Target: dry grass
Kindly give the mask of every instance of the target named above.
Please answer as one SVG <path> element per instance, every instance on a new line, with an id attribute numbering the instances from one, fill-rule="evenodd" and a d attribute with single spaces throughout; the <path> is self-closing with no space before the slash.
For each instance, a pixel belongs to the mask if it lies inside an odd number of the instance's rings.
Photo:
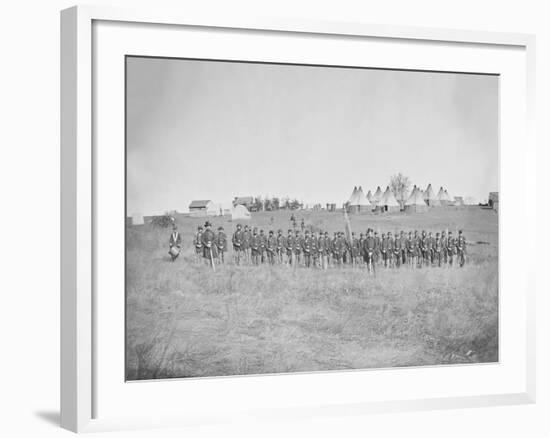
<path id="1" fill-rule="evenodd" d="M 361 269 L 331 269 L 326 271 L 263 266 L 259 267 L 227 265 L 213 273 L 206 265 L 194 263 L 190 242 L 198 219 L 178 218 L 179 227 L 184 237 L 184 252 L 174 264 L 167 261 L 167 231 L 144 226 L 127 228 L 127 379 L 252 374 L 498 361 L 498 250 L 497 217 L 493 212 L 476 209 L 461 209 L 406 216 L 383 217 L 365 216 L 351 218 L 356 231 L 368 226 L 385 231 L 413 227 L 440 230 L 448 223 L 450 230 L 461 226 L 470 242 L 482 241 L 489 243 L 468 245 L 469 259 L 465 268 L 443 268 L 379 270 L 374 277 Z M 303 215 L 307 223 L 331 231 L 342 228 L 341 214 L 309 213 Z M 252 224 L 268 228 L 273 216 L 273 228 L 288 228 L 288 213 L 262 213 L 253 217 Z M 232 224 L 224 220 L 223 224 L 230 235 Z"/>

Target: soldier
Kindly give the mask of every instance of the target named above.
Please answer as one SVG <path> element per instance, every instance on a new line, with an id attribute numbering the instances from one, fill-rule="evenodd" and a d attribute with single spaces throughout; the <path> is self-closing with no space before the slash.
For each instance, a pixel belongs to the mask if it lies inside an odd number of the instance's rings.
<path id="1" fill-rule="evenodd" d="M 394 240 L 393 251 L 393 261 L 394 267 L 399 268 L 401 264 L 402 256 L 402 249 L 403 243 L 400 235 L 396 233 L 396 236 Z"/>
<path id="2" fill-rule="evenodd" d="M 366 257 L 366 262 L 369 273 L 374 273 L 375 271 L 374 255 L 375 249 L 375 241 L 371 228 L 367 232 L 367 236 L 364 243 L 364 250 Z"/>
<path id="3" fill-rule="evenodd" d="M 267 237 L 264 233 L 264 229 L 260 229 L 259 237 L 260 239 L 260 248 L 259 246 L 260 254 L 260 261 L 262 264 L 265 263 L 266 259 L 266 253 Z"/>
<path id="4" fill-rule="evenodd" d="M 273 230 L 269 230 L 269 235 L 266 240 L 266 251 L 267 259 L 270 265 L 274 265 L 275 261 L 276 254 L 277 248 L 277 240 L 274 234 Z"/>
<path id="5" fill-rule="evenodd" d="M 281 229 L 279 229 L 278 232 L 276 240 L 277 242 L 277 247 L 276 251 L 277 257 L 277 263 L 281 265 L 283 263 L 285 251 L 285 238 Z"/>
<path id="6" fill-rule="evenodd" d="M 440 235 L 437 231 L 434 243 L 434 254 L 435 262 L 437 263 L 438 267 L 441 267 L 442 259 L 442 249 L 443 249 L 442 245 L 442 241 L 440 237 Z"/>
<path id="7" fill-rule="evenodd" d="M 377 264 L 380 262 L 381 256 L 381 240 L 379 234 L 378 236 L 378 232 L 374 231 L 374 263 Z M 370 229 L 368 230 L 367 231 L 367 238 L 370 231 L 371 234 L 374 230 Z"/>
<path id="8" fill-rule="evenodd" d="M 253 265 L 259 265 L 260 255 L 260 236 L 258 235 L 257 228 L 254 228 L 250 240 L 251 260 Z"/>
<path id="9" fill-rule="evenodd" d="M 312 239 L 309 234 L 309 230 L 305 230 L 305 236 L 301 243 L 304 256 L 304 260 L 306 268 L 307 267 L 311 267 L 312 259 L 312 249 L 313 251 L 312 244 Z"/>
<path id="10" fill-rule="evenodd" d="M 427 264 L 432 265 L 433 265 L 434 261 L 434 244 L 435 238 L 434 240 L 431 230 L 428 234 L 427 241 L 427 247 L 428 255 Z"/>
<path id="11" fill-rule="evenodd" d="M 250 242 L 252 235 L 251 228 L 247 226 L 246 224 L 244 228 L 243 235 L 242 248 L 244 253 L 244 257 L 247 263 L 251 263 L 251 249 Z"/>
<path id="12" fill-rule="evenodd" d="M 400 233 L 401 247 L 401 255 L 400 253 L 401 264 L 404 265 L 406 264 L 406 254 L 407 256 L 406 239 L 407 241 L 405 234 L 403 230 L 402 229 Z"/>
<path id="13" fill-rule="evenodd" d="M 386 266 L 387 268 L 389 254 L 388 256 L 389 248 L 389 243 L 385 233 L 382 233 L 381 237 L 380 248 L 381 256 L 381 260 L 385 268 Z"/>
<path id="14" fill-rule="evenodd" d="M 303 218 L 301 220 L 300 228 L 301 226 L 301 231 L 304 232 L 305 228 L 305 222 Z"/>
<path id="15" fill-rule="evenodd" d="M 227 237 L 224 231 L 224 230 L 223 226 L 219 226 L 221 227 L 218 227 L 218 233 L 216 237 L 216 242 L 217 251 L 219 255 L 220 263 L 223 264 L 225 263 L 224 256 L 224 254 L 227 250 Z"/>
<path id="16" fill-rule="evenodd" d="M 429 264 L 428 263 L 428 238 L 426 233 L 424 229 L 421 234 L 420 241 L 419 240 L 420 252 L 421 256 L 419 260 L 420 260 L 420 266 Z"/>
<path id="17" fill-rule="evenodd" d="M 215 265 L 214 259 L 217 258 L 217 253 L 215 244 L 215 235 L 211 228 L 212 224 L 207 220 L 205 223 L 205 229 L 203 233 L 201 238 L 203 249 L 203 257 L 208 265 L 209 264 L 213 269 Z"/>
<path id="18" fill-rule="evenodd" d="M 331 240 L 330 249 L 330 258 L 329 263 L 336 265 L 336 256 L 337 236 L 337 232 L 334 232 Z"/>
<path id="19" fill-rule="evenodd" d="M 351 262 L 354 267 L 358 264 L 359 256 L 360 258 L 361 248 L 359 240 L 356 236 L 355 232 L 352 232 L 351 239 L 351 247 L 349 252 L 351 257 Z"/>
<path id="20" fill-rule="evenodd" d="M 395 240 L 391 232 L 388 232 L 386 237 L 388 248 L 387 253 L 388 263 L 390 267 L 394 267 L 394 256 Z"/>
<path id="21" fill-rule="evenodd" d="M 178 226 L 174 224 L 172 228 L 172 232 L 170 236 L 169 243 L 169 254 L 173 263 L 178 256 L 179 256 L 181 249 L 182 244 L 182 240 L 181 236 L 178 231 L 177 227 Z"/>
<path id="22" fill-rule="evenodd" d="M 203 255 L 203 245 L 202 241 L 203 227 L 199 226 L 193 242 L 195 249 L 195 263 L 200 263 L 201 259 Z"/>
<path id="23" fill-rule="evenodd" d="M 413 263 L 416 267 L 421 267 L 421 247 L 420 249 L 421 241 L 420 237 L 418 234 L 417 230 L 414 230 L 414 233 L 412 241 L 413 257 L 414 258 Z"/>
<path id="24" fill-rule="evenodd" d="M 413 242 L 413 238 L 412 233 L 413 232 L 409 231 L 408 236 L 405 243 L 407 255 L 408 264 L 412 269 L 414 261 Z"/>
<path id="25" fill-rule="evenodd" d="M 456 244 L 457 250 L 457 254 L 458 262 L 460 267 L 463 267 L 465 263 L 466 241 L 465 237 L 463 235 L 462 230 L 459 230 L 459 233 L 458 238 Z"/>
<path id="26" fill-rule="evenodd" d="M 442 231 L 441 236 L 441 242 L 443 259 L 443 263 L 446 264 L 447 264 L 448 255 L 447 250 L 447 241 L 446 232 L 444 231 Z"/>
<path id="27" fill-rule="evenodd" d="M 285 247 L 287 259 L 287 264 L 290 265 L 294 265 L 295 263 L 294 252 L 295 238 L 291 229 L 288 229 L 288 234 L 285 240 Z"/>
<path id="28" fill-rule="evenodd" d="M 365 235 L 364 233 L 360 233 L 359 238 L 359 246 L 360 250 L 358 260 L 361 264 L 364 263 L 365 257 L 364 245 Z"/>
<path id="29" fill-rule="evenodd" d="M 328 236 L 328 232 L 323 233 L 321 232 L 317 243 L 318 255 L 319 253 L 320 267 L 322 269 L 328 269 L 328 252 L 330 243 L 330 239 Z"/>
<path id="30" fill-rule="evenodd" d="M 447 245 L 448 262 L 451 267 L 453 264 L 453 256 L 455 252 L 456 246 L 455 240 L 453 236 L 451 231 L 448 232 Z"/>
<path id="31" fill-rule="evenodd" d="M 299 230 L 296 230 L 295 235 L 294 253 L 295 259 L 295 266 L 299 266 L 301 263 L 302 242 L 302 238 Z"/>
<path id="32" fill-rule="evenodd" d="M 318 242 L 319 244 L 319 238 L 318 233 L 312 232 L 312 243 L 311 247 L 312 247 L 311 251 L 312 263 L 314 268 L 320 267 L 319 266 L 319 262 L 320 258 L 319 249 Z"/>
<path id="33" fill-rule="evenodd" d="M 245 254 L 245 251 L 243 245 L 244 241 L 243 240 L 243 233 L 241 224 L 237 224 L 237 228 L 232 237 L 232 242 L 235 260 L 235 264 L 239 265 L 240 263 L 241 256 Z"/>

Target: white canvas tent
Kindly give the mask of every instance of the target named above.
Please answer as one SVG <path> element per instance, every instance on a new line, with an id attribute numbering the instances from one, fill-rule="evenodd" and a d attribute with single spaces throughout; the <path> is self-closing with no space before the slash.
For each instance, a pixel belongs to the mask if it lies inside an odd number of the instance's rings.
<path id="1" fill-rule="evenodd" d="M 385 191 L 378 205 L 380 211 L 385 212 L 397 212 L 401 210 L 401 206 L 388 186 Z"/>
<path id="2" fill-rule="evenodd" d="M 367 200 L 372 204 L 373 196 L 370 190 L 369 190 L 366 195 Z"/>
<path id="3" fill-rule="evenodd" d="M 351 195 L 347 202 L 348 205 L 352 205 L 357 202 L 356 201 L 358 191 L 357 186 L 355 186 Z"/>
<path id="4" fill-rule="evenodd" d="M 245 206 L 240 204 L 235 206 L 231 209 L 231 219 L 234 220 L 246 220 L 251 219 L 251 214 Z"/>
<path id="5" fill-rule="evenodd" d="M 444 191 L 443 187 L 440 187 L 440 189 L 436 197 L 436 205 L 443 206 L 444 206 L 448 205 L 450 200 L 449 197 L 448 193 Z"/>
<path id="6" fill-rule="evenodd" d="M 427 187 L 424 193 L 423 199 L 427 205 L 432 206 L 437 203 L 436 202 L 436 197 L 432 188 L 431 182 Z"/>
<path id="7" fill-rule="evenodd" d="M 371 202 L 372 204 L 377 205 L 379 204 L 382 198 L 383 194 L 379 185 L 373 196 L 373 200 Z"/>
<path id="8" fill-rule="evenodd" d="M 415 186 L 410 196 L 405 204 L 405 210 L 412 212 L 423 212 L 428 210 L 428 206 L 426 204 L 424 200 L 423 192 Z"/>
<path id="9" fill-rule="evenodd" d="M 348 202 L 348 206 L 349 212 L 354 213 L 368 212 L 370 209 L 370 205 L 363 191 L 361 186 L 356 190 L 354 190 L 355 196 L 353 195 Z"/>

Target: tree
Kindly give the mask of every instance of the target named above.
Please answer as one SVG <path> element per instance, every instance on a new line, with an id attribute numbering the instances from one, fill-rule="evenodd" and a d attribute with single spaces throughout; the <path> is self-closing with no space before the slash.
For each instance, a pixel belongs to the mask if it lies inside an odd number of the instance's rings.
<path id="1" fill-rule="evenodd" d="M 403 208 L 408 196 L 409 190 L 411 183 L 410 179 L 406 176 L 399 172 L 399 173 L 391 177 L 389 186 L 394 195 L 396 199 L 400 204 L 402 209 Z"/>

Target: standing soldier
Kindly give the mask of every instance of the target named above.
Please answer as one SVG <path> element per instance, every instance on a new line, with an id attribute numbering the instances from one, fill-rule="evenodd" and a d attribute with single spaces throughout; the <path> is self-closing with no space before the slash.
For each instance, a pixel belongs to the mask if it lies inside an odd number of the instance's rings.
<path id="1" fill-rule="evenodd" d="M 239 265 L 240 263 L 241 256 L 245 254 L 243 244 L 243 233 L 241 224 L 237 224 L 237 228 L 232 237 L 232 242 L 235 260 L 236 264 Z"/>
<path id="2" fill-rule="evenodd" d="M 334 232 L 331 241 L 330 250 L 330 254 L 331 262 L 329 259 L 329 263 L 336 265 L 336 257 L 337 237 L 337 232 Z"/>
<path id="3" fill-rule="evenodd" d="M 203 247 L 202 238 L 203 230 L 202 226 L 199 226 L 193 242 L 195 249 L 195 262 L 199 264 L 203 255 Z"/>
<path id="4" fill-rule="evenodd" d="M 313 267 L 316 268 L 319 266 L 319 245 L 318 247 L 319 238 L 318 234 L 312 231 L 311 254 Z"/>
<path id="5" fill-rule="evenodd" d="M 172 228 L 173 228 L 169 241 L 169 251 L 172 263 L 179 256 L 181 249 L 182 243 L 182 239 L 180 234 L 177 229 L 177 225 L 174 224 Z"/>
<path id="6" fill-rule="evenodd" d="M 264 262 L 265 264 L 266 254 L 267 236 L 264 233 L 264 229 L 260 229 L 259 237 L 260 241 L 260 248 L 259 246 L 260 254 L 260 261 L 263 265 Z"/>
<path id="7" fill-rule="evenodd" d="M 215 235 L 211 228 L 212 224 L 208 221 L 205 222 L 205 229 L 202 235 L 203 257 L 207 263 L 215 270 L 215 264 L 214 259 L 217 258 L 217 253 L 215 243 Z"/>
<path id="8" fill-rule="evenodd" d="M 447 248 L 447 241 L 446 232 L 444 231 L 442 231 L 441 236 L 441 242 L 443 259 L 443 263 L 446 264 L 447 264 L 448 257 Z"/>
<path id="9" fill-rule="evenodd" d="M 303 218 L 301 220 L 301 225 L 300 223 L 301 229 L 301 231 L 304 232 L 305 228 L 305 222 Z"/>
<path id="10" fill-rule="evenodd" d="M 288 234 L 285 240 L 285 246 L 287 258 L 287 264 L 290 265 L 294 265 L 295 263 L 294 252 L 295 238 L 291 229 L 288 229 Z"/>
<path id="11" fill-rule="evenodd" d="M 267 259 L 270 265 L 274 265 L 277 248 L 277 240 L 272 229 L 271 231 L 270 229 L 268 238 L 266 240 L 266 249 Z"/>
<path id="12" fill-rule="evenodd" d="M 428 257 L 427 264 L 429 265 L 433 265 L 434 261 L 434 244 L 435 238 L 434 240 L 431 230 L 428 234 L 427 241 L 427 245 Z"/>
<path id="13" fill-rule="evenodd" d="M 276 249 L 277 257 L 277 263 L 281 265 L 283 264 L 284 255 L 285 251 L 285 238 L 281 229 L 279 229 L 278 232 L 276 240 L 277 240 L 277 251 Z"/>
<path id="14" fill-rule="evenodd" d="M 260 251 L 260 237 L 257 232 L 257 228 L 254 228 L 253 231 L 250 241 L 251 258 L 252 264 L 257 265 L 255 266 L 259 265 Z"/>
<path id="15" fill-rule="evenodd" d="M 393 236 L 391 232 L 388 232 L 386 237 L 388 246 L 388 251 L 387 255 L 390 268 L 394 266 L 394 255 L 395 241 Z"/>
<path id="16" fill-rule="evenodd" d="M 380 236 L 379 236 L 377 231 L 374 231 L 374 263 L 377 264 L 380 262 L 381 256 L 381 241 Z M 369 234 L 369 231 L 371 234 L 374 230 L 370 229 L 368 230 L 367 231 L 367 238 Z"/>
<path id="17" fill-rule="evenodd" d="M 333 259 L 336 266 L 341 266 L 342 262 L 344 241 L 341 237 L 339 232 L 335 233 L 336 237 L 333 241 Z"/>
<path id="18" fill-rule="evenodd" d="M 320 261 L 320 265 L 321 269 L 328 269 L 328 249 L 327 245 L 330 245 L 330 240 L 328 236 L 328 232 L 323 233 L 321 232 L 318 240 L 317 247 Z"/>
<path id="19" fill-rule="evenodd" d="M 385 233 L 382 233 L 381 237 L 380 248 L 381 256 L 384 267 L 387 267 L 388 261 L 388 259 L 389 243 Z"/>
<path id="20" fill-rule="evenodd" d="M 420 253 L 419 262 L 420 267 L 424 264 L 426 264 L 427 258 L 427 236 L 425 230 L 423 230 L 420 237 L 419 244 Z"/>
<path id="21" fill-rule="evenodd" d="M 407 263 L 407 236 L 405 236 L 405 233 L 402 229 L 400 234 L 401 240 L 401 264 L 403 265 Z"/>
<path id="22" fill-rule="evenodd" d="M 361 264 L 364 263 L 365 258 L 364 243 L 365 237 L 364 233 L 360 233 L 359 240 L 359 249 L 360 247 L 359 256 L 359 261 Z"/>
<path id="23" fill-rule="evenodd" d="M 457 254 L 458 262 L 460 267 L 463 267 L 465 263 L 466 241 L 465 237 L 463 235 L 462 230 L 459 230 L 459 233 L 457 241 Z"/>
<path id="24" fill-rule="evenodd" d="M 312 239 L 309 234 L 309 230 L 305 230 L 305 236 L 301 243 L 302 245 L 302 249 L 304 256 L 304 258 L 305 266 L 309 268 L 311 266 L 312 254 L 311 255 L 312 249 Z"/>
<path id="25" fill-rule="evenodd" d="M 251 263 L 251 248 L 250 243 L 252 235 L 251 228 L 248 227 L 248 225 L 245 225 L 243 235 L 242 249 L 243 249 L 245 259 L 247 263 Z"/>
<path id="26" fill-rule="evenodd" d="M 451 267 L 453 264 L 453 256 L 455 252 L 456 246 L 456 244 L 453 236 L 451 231 L 448 232 L 447 245 L 448 262 Z"/>
<path id="27" fill-rule="evenodd" d="M 436 233 L 436 235 L 434 243 L 434 257 L 438 267 L 441 267 L 442 257 L 442 249 L 443 249 L 442 245 L 442 241 L 439 233 Z"/>
<path id="28" fill-rule="evenodd" d="M 401 264 L 402 254 L 402 249 L 403 243 L 400 235 L 396 232 L 396 235 L 394 240 L 393 253 L 394 267 L 399 268 Z"/>
<path id="29" fill-rule="evenodd" d="M 350 256 L 351 254 L 351 262 L 354 267 L 358 264 L 358 262 L 361 250 L 360 243 L 355 234 L 355 232 L 352 232 L 351 241 Z"/>
<path id="30" fill-rule="evenodd" d="M 367 236 L 364 242 L 364 251 L 366 256 L 366 260 L 367 268 L 369 273 L 375 273 L 374 253 L 375 255 L 375 239 L 373 235 L 372 229 L 367 230 Z"/>
<path id="31" fill-rule="evenodd" d="M 413 263 L 413 240 L 412 233 L 413 232 L 409 231 L 408 236 L 405 243 L 407 255 L 408 264 L 412 269 Z"/>
<path id="32" fill-rule="evenodd" d="M 217 251 L 219 255 L 221 265 L 225 263 L 224 257 L 224 254 L 227 250 L 227 237 L 224 231 L 224 230 L 223 226 L 219 226 L 221 227 L 218 227 L 218 233 L 216 237 L 216 243 Z"/>
<path id="33" fill-rule="evenodd" d="M 421 241 L 420 237 L 418 234 L 417 230 L 414 230 L 414 233 L 412 242 L 413 256 L 414 258 L 413 265 L 416 265 L 416 267 L 421 267 L 421 247 L 420 249 Z"/>
<path id="34" fill-rule="evenodd" d="M 295 235 L 294 251 L 295 259 L 295 266 L 299 266 L 301 263 L 301 258 L 302 242 L 302 238 L 299 230 L 296 230 Z"/>

